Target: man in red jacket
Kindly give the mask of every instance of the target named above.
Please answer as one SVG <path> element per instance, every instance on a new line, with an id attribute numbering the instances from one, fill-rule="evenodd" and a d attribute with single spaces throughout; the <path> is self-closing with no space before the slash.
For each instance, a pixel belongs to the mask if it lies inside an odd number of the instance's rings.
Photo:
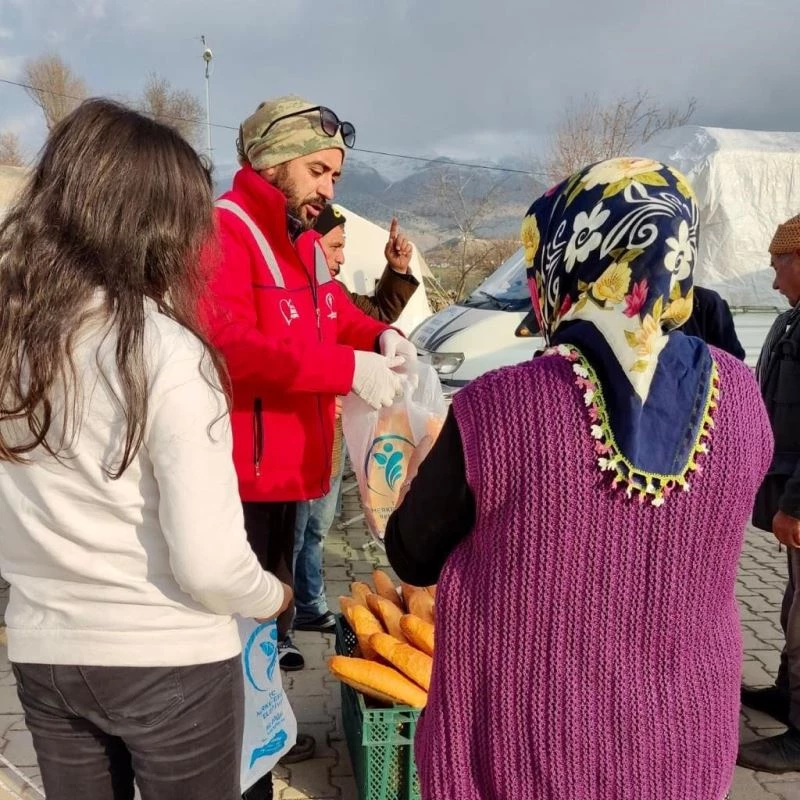
<path id="1" fill-rule="evenodd" d="M 329 490 L 336 396 L 354 391 L 375 408 L 392 403 L 401 381 L 392 368 L 417 354 L 400 334 L 359 311 L 331 278 L 316 233 L 309 229 L 320 212 L 332 200 L 346 150 L 354 144 L 355 129 L 328 109 L 296 97 L 284 97 L 263 103 L 241 126 L 237 146 L 242 167 L 234 177 L 233 188 L 217 202 L 221 257 L 212 278 L 206 310 L 209 337 L 225 358 L 232 386 L 233 451 L 249 540 L 262 565 L 290 585 L 296 502 L 324 496 Z M 293 612 L 291 608 L 278 619 L 282 668 L 299 670 L 305 662 L 288 638 Z"/>

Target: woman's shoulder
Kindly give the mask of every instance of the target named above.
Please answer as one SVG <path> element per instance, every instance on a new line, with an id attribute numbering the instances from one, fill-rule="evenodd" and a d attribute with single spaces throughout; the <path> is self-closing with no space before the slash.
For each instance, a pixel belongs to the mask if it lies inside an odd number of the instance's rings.
<path id="1" fill-rule="evenodd" d="M 177 358 L 201 358 L 206 348 L 199 338 L 190 330 L 167 314 L 160 310 L 155 302 L 146 299 L 145 304 L 145 314 L 144 337 L 146 352 L 160 363 L 162 360 L 171 361 Z"/>
<path id="2" fill-rule="evenodd" d="M 737 393 L 745 397 L 751 397 L 760 401 L 761 397 L 760 390 L 752 369 L 742 361 L 729 353 L 714 346 L 708 346 L 716 366 L 719 378 L 721 393 L 725 392 L 729 394 Z"/>
<path id="3" fill-rule="evenodd" d="M 155 303 L 147 301 L 145 315 L 144 338 L 145 355 L 151 382 L 151 390 L 157 391 L 159 386 L 166 387 L 197 381 L 213 385 L 214 391 L 220 388 L 205 344 L 199 337 L 179 322 L 159 310 Z"/>
<path id="4" fill-rule="evenodd" d="M 556 351 L 550 350 L 527 361 L 514 365 L 502 367 L 483 374 L 458 392 L 454 397 L 469 401 L 477 401 L 481 398 L 495 398 L 500 402 L 507 402 L 521 391 L 543 398 L 563 397 L 558 391 L 575 382 L 573 362 L 569 358 L 563 357 Z"/>

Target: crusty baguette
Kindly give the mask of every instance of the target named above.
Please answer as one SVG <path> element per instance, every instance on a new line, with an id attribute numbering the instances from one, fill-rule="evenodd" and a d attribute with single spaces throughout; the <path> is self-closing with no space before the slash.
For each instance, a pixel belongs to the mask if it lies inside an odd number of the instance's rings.
<path id="1" fill-rule="evenodd" d="M 400 620 L 403 614 L 402 610 L 391 602 L 383 597 L 376 594 L 370 594 L 367 599 L 370 611 L 380 620 L 385 630 L 394 637 L 405 642 L 405 637 L 402 632 L 400 625 Z"/>
<path id="2" fill-rule="evenodd" d="M 351 584 L 351 593 L 354 600 L 366 608 L 367 607 L 366 596 L 372 592 L 371 587 L 367 583 L 360 581 L 353 581 Z"/>
<path id="3" fill-rule="evenodd" d="M 384 570 L 376 569 L 372 575 L 376 593 L 394 604 L 398 608 L 402 610 L 403 606 L 402 601 L 389 575 Z"/>
<path id="4" fill-rule="evenodd" d="M 434 650 L 434 626 L 428 623 L 412 614 L 408 614 L 401 617 L 400 623 L 402 631 L 409 643 L 431 656 L 433 656 Z"/>
<path id="5" fill-rule="evenodd" d="M 403 607 L 406 613 L 411 613 L 408 608 L 408 603 L 410 598 L 420 587 L 413 586 L 405 582 L 401 582 L 401 594 Z"/>
<path id="6" fill-rule="evenodd" d="M 433 660 L 430 656 L 407 643 L 403 642 L 388 634 L 377 633 L 370 636 L 370 645 L 378 655 L 428 692 L 430 686 Z"/>
<path id="7" fill-rule="evenodd" d="M 339 596 L 339 606 L 341 611 L 351 628 L 353 627 L 352 616 L 352 608 L 359 604 L 350 596 Z"/>
<path id="8" fill-rule="evenodd" d="M 408 609 L 409 613 L 414 614 L 430 624 L 434 624 L 434 600 L 426 589 L 417 589 L 415 592 L 411 593 L 408 602 Z"/>
<path id="9" fill-rule="evenodd" d="M 417 708 L 424 708 L 427 701 L 427 693 L 393 667 L 363 659 L 336 655 L 328 659 L 329 670 L 339 679 L 366 695 L 387 703 L 401 703 Z"/>
<path id="10" fill-rule="evenodd" d="M 383 632 L 383 628 L 380 622 L 373 613 L 363 606 L 356 604 L 352 609 L 352 626 L 358 640 L 361 653 L 365 658 L 374 659 L 376 655 L 374 649 L 371 647 L 369 639 L 372 634 Z"/>

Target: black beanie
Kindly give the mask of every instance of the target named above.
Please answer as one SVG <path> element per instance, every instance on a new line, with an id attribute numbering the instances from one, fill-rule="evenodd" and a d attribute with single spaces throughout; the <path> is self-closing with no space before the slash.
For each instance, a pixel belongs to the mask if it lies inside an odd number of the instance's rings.
<path id="1" fill-rule="evenodd" d="M 338 226 L 344 225 L 346 219 L 339 209 L 331 205 L 326 205 L 316 219 L 313 229 L 323 236 Z"/>

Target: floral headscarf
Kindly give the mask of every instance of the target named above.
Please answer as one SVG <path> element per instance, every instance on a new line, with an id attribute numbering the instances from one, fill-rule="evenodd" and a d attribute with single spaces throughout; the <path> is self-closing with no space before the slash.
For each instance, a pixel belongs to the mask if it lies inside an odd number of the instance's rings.
<path id="1" fill-rule="evenodd" d="M 698 211 L 694 194 L 685 177 L 675 170 L 648 159 L 618 158 L 591 165 L 547 192 L 532 205 L 523 222 L 521 236 L 525 248 L 533 305 L 551 354 L 569 357 L 585 394 L 600 467 L 611 474 L 615 485 L 622 485 L 659 505 L 676 486 L 688 490 L 688 472 L 697 468 L 697 455 L 705 450 L 716 394 L 716 370 L 707 347 L 700 339 L 667 333 L 689 319 L 693 303 L 692 272 L 697 253 Z"/>

